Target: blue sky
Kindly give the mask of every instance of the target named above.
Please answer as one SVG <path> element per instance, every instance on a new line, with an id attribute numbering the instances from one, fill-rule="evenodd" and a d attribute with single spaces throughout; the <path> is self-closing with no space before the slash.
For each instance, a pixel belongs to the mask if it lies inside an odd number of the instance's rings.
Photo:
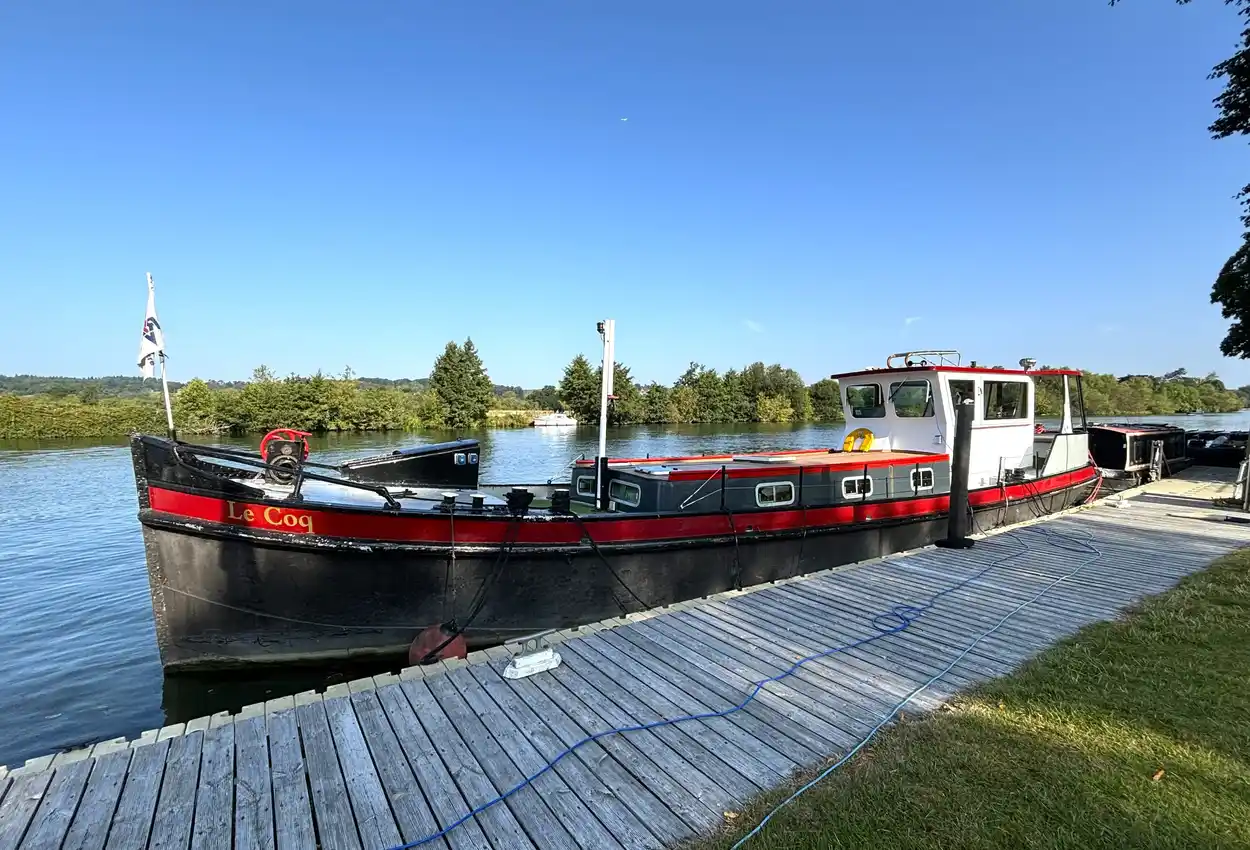
<path id="1" fill-rule="evenodd" d="M 617 318 L 619 356 L 641 380 L 672 381 L 692 359 L 723 369 L 758 360 L 792 365 L 809 381 L 912 347 L 955 347 L 981 362 L 1013 364 L 1022 356 L 1114 373 L 1217 370 L 1231 384 L 1250 383 L 1250 364 L 1219 357 L 1225 322 L 1207 301 L 1211 281 L 1241 235 L 1233 193 L 1250 179 L 1244 142 L 1209 140 L 1211 65 L 1232 53 L 1240 24 L 1217 0 L 1178 7 L 1167 0 L 1073 0 L 853 3 L 636 0 L 630 3 L 546 2 L 163 3 L 29 1 L 0 8 L 0 373 L 132 374 L 150 270 L 175 377 L 245 378 L 261 362 L 281 373 L 352 368 L 360 375 L 423 376 L 447 340 L 473 336 L 495 381 L 531 387 L 554 381 L 575 352 L 597 352 L 596 319 Z"/>

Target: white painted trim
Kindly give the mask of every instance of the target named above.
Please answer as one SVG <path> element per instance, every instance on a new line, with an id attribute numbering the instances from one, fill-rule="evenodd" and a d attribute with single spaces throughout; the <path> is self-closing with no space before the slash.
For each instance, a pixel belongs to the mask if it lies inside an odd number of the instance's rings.
<path id="1" fill-rule="evenodd" d="M 575 483 L 575 491 L 577 496 L 595 496 L 596 492 L 595 483 L 595 475 L 577 475 Z M 582 486 L 582 482 L 589 482 L 588 491 L 583 491 Z"/>

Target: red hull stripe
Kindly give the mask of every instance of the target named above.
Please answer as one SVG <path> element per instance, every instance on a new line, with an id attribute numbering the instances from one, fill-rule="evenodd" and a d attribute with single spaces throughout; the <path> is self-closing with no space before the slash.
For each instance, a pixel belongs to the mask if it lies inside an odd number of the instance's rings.
<path id="1" fill-rule="evenodd" d="M 816 508 L 736 513 L 731 520 L 727 514 L 706 514 L 686 516 L 588 518 L 581 522 L 573 518 L 522 522 L 518 530 L 506 517 L 474 518 L 458 513 L 455 524 L 456 544 L 501 544 L 512 538 L 517 545 L 577 545 L 583 540 L 583 528 L 600 544 L 684 539 L 818 527 L 855 524 L 945 512 L 950 504 L 948 495 L 934 497 Z M 450 543 L 450 525 L 444 515 L 401 515 L 228 500 L 176 491 L 154 486 L 148 490 L 152 510 L 186 519 L 275 532 L 374 541 L 440 544 Z M 1094 479 L 1093 466 L 1032 482 L 972 491 L 969 502 L 978 508 L 1001 503 L 1004 494 L 1014 501 L 1072 487 Z"/>

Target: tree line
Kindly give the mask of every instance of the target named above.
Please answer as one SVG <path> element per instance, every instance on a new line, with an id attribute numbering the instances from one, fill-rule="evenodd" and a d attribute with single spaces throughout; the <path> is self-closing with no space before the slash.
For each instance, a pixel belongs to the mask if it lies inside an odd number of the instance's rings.
<path id="1" fill-rule="evenodd" d="M 425 379 L 359 379 L 349 367 L 340 374 L 278 377 L 265 366 L 257 367 L 249 381 L 220 382 L 197 379 L 171 386 L 176 424 L 183 434 L 247 434 L 285 426 L 308 431 L 398 431 L 527 425 L 539 411 L 563 410 L 589 426 L 599 420 L 601 368 L 579 354 L 568 364 L 558 382 L 533 390 L 493 384 L 471 338 L 462 344 L 448 343 Z M 807 385 L 795 370 L 759 362 L 722 372 L 694 362 L 671 384 L 635 382 L 627 364 L 615 364 L 614 398 L 609 408 L 609 425 L 697 423 L 841 421 L 842 414 L 839 383 L 829 378 Z M 158 383 L 149 379 L 140 394 L 129 382 L 142 379 L 0 378 L 0 438 L 115 437 L 136 431 L 163 433 L 166 424 Z M 1224 412 L 1250 406 L 1250 385 L 1232 392 L 1213 373 L 1198 379 L 1179 369 L 1162 376 L 1084 374 L 1083 383 L 1087 413 L 1098 416 Z M 1037 413 L 1041 418 L 1059 415 L 1063 387 L 1057 379 L 1037 379 Z M 74 386 L 75 392 L 49 391 Z"/>

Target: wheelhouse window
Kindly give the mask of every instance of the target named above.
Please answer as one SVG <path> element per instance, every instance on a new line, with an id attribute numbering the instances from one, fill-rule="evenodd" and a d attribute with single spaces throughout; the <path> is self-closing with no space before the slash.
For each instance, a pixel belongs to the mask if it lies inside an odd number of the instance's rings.
<path id="1" fill-rule="evenodd" d="M 911 481 L 913 492 L 919 492 L 932 490 L 934 486 L 934 479 L 933 470 L 929 468 L 922 468 L 911 471 Z"/>
<path id="2" fill-rule="evenodd" d="M 958 380 L 952 379 L 947 382 L 953 405 L 957 408 L 964 400 L 975 400 L 975 382 L 972 380 Z"/>
<path id="3" fill-rule="evenodd" d="M 773 507 L 793 504 L 795 500 L 795 489 L 793 484 L 789 482 L 771 482 L 758 484 L 755 489 L 757 506 L 764 507 Z"/>
<path id="4" fill-rule="evenodd" d="M 591 476 L 578 476 L 576 482 L 576 493 L 580 496 L 592 496 L 596 495 L 595 478 L 592 474 Z"/>
<path id="5" fill-rule="evenodd" d="M 639 485 L 629 482 L 614 480 L 609 483 L 609 499 L 624 505 L 632 507 L 639 506 L 641 499 L 641 489 Z"/>
<path id="6" fill-rule="evenodd" d="M 896 416 L 904 418 L 934 417 L 934 411 L 933 396 L 931 386 L 927 380 L 910 380 L 891 383 L 889 397 L 893 405 Z"/>
<path id="7" fill-rule="evenodd" d="M 886 415 L 884 401 L 880 384 L 867 384 L 851 385 L 846 388 L 846 398 L 853 418 L 882 418 Z"/>
<path id="8" fill-rule="evenodd" d="M 1020 381 L 995 381 L 985 380 L 984 385 L 984 419 L 989 420 L 1009 420 L 1024 419 L 1028 417 L 1028 383 Z"/>
<path id="9" fill-rule="evenodd" d="M 843 478 L 842 485 L 843 494 L 845 498 L 857 498 L 862 499 L 871 496 L 873 491 L 872 478 L 868 476 L 863 476 L 852 478 Z"/>

